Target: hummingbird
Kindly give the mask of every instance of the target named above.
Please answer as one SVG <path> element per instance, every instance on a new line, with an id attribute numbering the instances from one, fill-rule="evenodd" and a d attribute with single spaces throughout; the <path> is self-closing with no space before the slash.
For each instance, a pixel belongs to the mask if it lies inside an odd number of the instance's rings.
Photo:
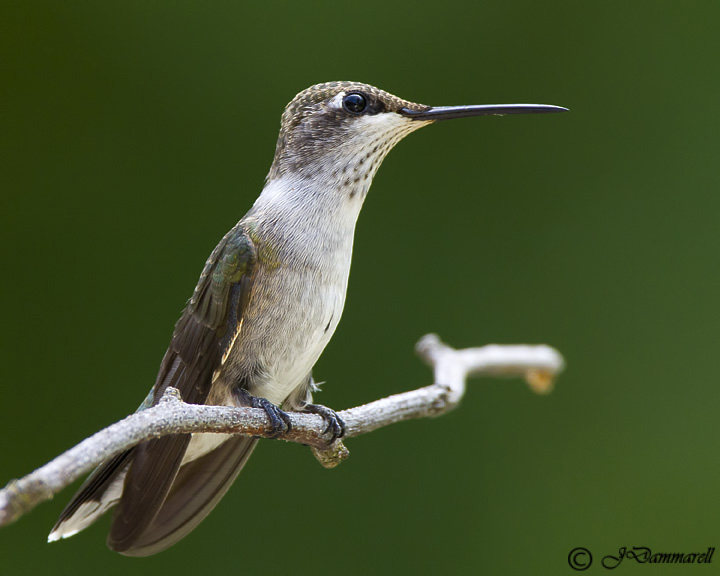
<path id="1" fill-rule="evenodd" d="M 284 110 L 274 158 L 261 193 L 247 214 L 222 238 L 207 260 L 194 291 L 174 329 L 154 385 L 139 410 L 157 404 L 168 386 L 175 387 L 186 403 L 261 408 L 266 412 L 275 437 L 289 430 L 288 410 L 320 414 L 326 423 L 328 442 L 344 435 L 344 423 L 333 410 L 312 402 L 317 387 L 311 371 L 338 326 L 345 302 L 357 219 L 375 174 L 388 152 L 409 133 L 435 122 L 475 116 L 558 112 L 567 110 L 558 106 L 527 104 L 452 106 L 433 107 L 407 101 L 367 84 L 343 81 L 317 84 L 297 94 Z M 113 507 L 114 514 L 107 542 L 109 548 L 127 556 L 148 556 L 169 548 L 191 532 L 221 500 L 251 455 L 259 439 L 239 435 L 198 433 L 168 436 L 145 442 L 105 461 L 87 479 L 64 510 L 48 538 L 50 542 L 77 534 Z"/>

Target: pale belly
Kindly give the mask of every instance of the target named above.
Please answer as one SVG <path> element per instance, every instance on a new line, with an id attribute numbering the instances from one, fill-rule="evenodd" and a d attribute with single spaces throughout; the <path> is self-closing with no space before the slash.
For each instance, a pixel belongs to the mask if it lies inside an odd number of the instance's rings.
<path id="1" fill-rule="evenodd" d="M 232 390 L 241 382 L 252 395 L 266 398 L 278 406 L 306 388 L 313 367 L 336 329 L 344 307 L 347 284 L 347 274 L 329 282 L 327 277 L 308 276 L 307 272 L 290 274 L 286 273 L 257 277 L 247 315 L 243 318 L 243 326 L 224 368 L 218 374 L 218 381 L 213 386 L 213 392 L 208 400 L 209 404 L 236 406 Z M 186 463 L 211 451 L 228 439 L 230 435 L 218 434 L 194 434 L 182 463 Z M 297 407 L 285 405 L 286 410 Z"/>
<path id="2" fill-rule="evenodd" d="M 297 388 L 306 386 L 311 371 L 337 327 L 344 307 L 349 269 L 349 258 L 347 266 L 336 266 L 331 274 L 324 268 L 305 266 L 299 269 L 278 268 L 264 274 L 258 273 L 240 334 L 228 360 L 228 372 L 222 376 L 230 383 L 244 383 L 252 395 L 264 397 L 280 406 Z"/>

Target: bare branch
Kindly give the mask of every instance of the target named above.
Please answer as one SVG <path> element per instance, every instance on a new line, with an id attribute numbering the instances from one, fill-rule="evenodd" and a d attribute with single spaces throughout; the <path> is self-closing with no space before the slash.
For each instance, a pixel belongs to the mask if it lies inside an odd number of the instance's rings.
<path id="1" fill-rule="evenodd" d="M 177 390 L 170 388 L 165 394 L 158 405 L 134 414 L 100 431 L 22 479 L 11 481 L 0 493 L 0 526 L 11 523 L 40 503 L 48 499 L 107 459 L 145 441 L 167 435 L 185 433 L 231 433 L 267 437 L 272 431 L 265 412 L 258 408 L 236 408 L 187 404 L 182 401 Z M 457 406 L 465 392 L 465 380 L 468 375 L 523 376 L 535 392 L 545 393 L 551 389 L 553 379 L 564 367 L 562 356 L 552 348 L 545 346 L 488 346 L 457 351 L 444 344 L 434 335 L 427 335 L 416 345 L 416 351 L 434 370 L 435 384 L 378 400 L 368 404 L 339 412 L 346 425 L 345 439 L 358 436 L 399 421 L 441 415 Z M 312 414 L 290 413 L 292 428 L 281 439 L 308 445 L 322 465 L 328 468 L 334 467 L 350 455 L 340 439 L 329 445 L 323 434 L 325 423 L 320 416 Z"/>

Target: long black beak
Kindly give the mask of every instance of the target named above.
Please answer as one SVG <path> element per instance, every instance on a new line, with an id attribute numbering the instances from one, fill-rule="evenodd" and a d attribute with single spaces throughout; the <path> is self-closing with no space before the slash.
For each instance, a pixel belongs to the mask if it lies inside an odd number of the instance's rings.
<path id="1" fill-rule="evenodd" d="M 503 105 L 480 105 L 458 106 L 431 107 L 425 110 L 414 110 L 407 108 L 401 108 L 400 114 L 414 120 L 437 121 L 458 118 L 486 115 L 500 115 L 515 114 L 538 113 L 552 113 L 568 111 L 567 108 L 552 105 L 530 104 L 505 104 Z"/>

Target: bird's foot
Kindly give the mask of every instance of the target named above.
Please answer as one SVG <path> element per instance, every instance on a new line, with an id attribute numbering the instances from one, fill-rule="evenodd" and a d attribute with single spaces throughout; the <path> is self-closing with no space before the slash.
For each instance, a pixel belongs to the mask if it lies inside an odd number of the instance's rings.
<path id="1" fill-rule="evenodd" d="M 301 410 L 302 412 L 320 415 L 323 418 L 327 425 L 322 434 L 330 434 L 329 444 L 333 442 L 339 438 L 343 437 L 345 433 L 345 423 L 339 415 L 333 410 L 323 405 L 308 403 L 303 406 Z"/>
<path id="2" fill-rule="evenodd" d="M 271 430 L 267 438 L 274 439 L 289 432 L 292 427 L 291 420 L 289 415 L 267 399 L 262 397 L 257 397 L 252 395 L 244 389 L 238 389 L 235 395 L 240 405 L 247 406 L 254 408 L 261 408 L 266 414 L 270 422 Z"/>

